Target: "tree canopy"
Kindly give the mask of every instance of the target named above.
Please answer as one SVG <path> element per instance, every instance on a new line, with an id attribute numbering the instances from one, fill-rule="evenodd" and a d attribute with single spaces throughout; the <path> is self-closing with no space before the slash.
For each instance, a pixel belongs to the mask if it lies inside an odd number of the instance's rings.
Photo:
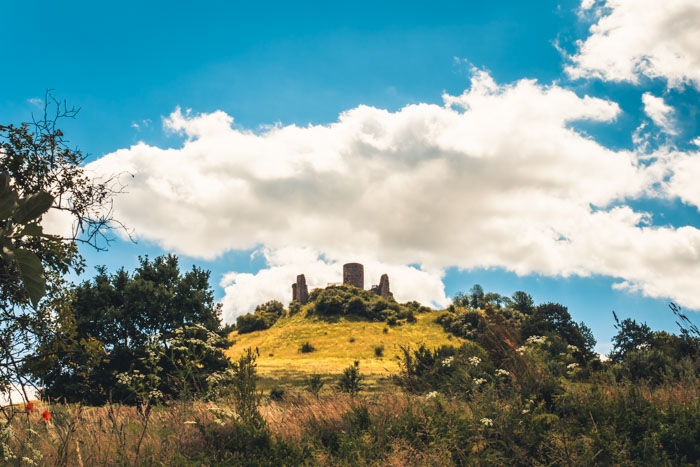
<path id="1" fill-rule="evenodd" d="M 228 362 L 223 351 L 229 344 L 222 332 L 219 304 L 215 303 L 209 283 L 209 272 L 195 267 L 181 274 L 177 256 L 169 255 L 154 259 L 140 258 L 140 266 L 131 274 L 122 269 L 111 275 L 102 267 L 92 280 L 84 282 L 71 290 L 66 302 L 60 310 L 53 334 L 42 342 L 38 350 L 38 357 L 28 365 L 33 375 L 43 381 L 47 395 L 54 398 L 101 403 L 108 399 L 130 402 L 133 395 L 127 388 L 120 389 L 119 375 L 126 373 L 155 374 L 159 381 L 154 387 L 165 396 L 181 392 L 170 377 L 180 370 L 184 358 L 191 372 L 184 380 L 190 385 L 189 392 L 203 392 L 207 390 L 207 376 L 227 368 Z"/>

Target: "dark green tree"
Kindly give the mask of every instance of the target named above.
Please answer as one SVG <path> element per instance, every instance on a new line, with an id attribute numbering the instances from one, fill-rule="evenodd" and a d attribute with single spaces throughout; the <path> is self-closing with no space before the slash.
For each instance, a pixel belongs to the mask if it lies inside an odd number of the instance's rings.
<path id="1" fill-rule="evenodd" d="M 608 356 L 613 363 L 620 363 L 630 351 L 652 347 L 653 333 L 650 327 L 645 323 L 640 324 L 630 318 L 620 321 L 613 310 L 613 315 L 616 324 L 614 326 L 618 333 L 612 338 L 613 348 L 611 352 Z"/>
<path id="2" fill-rule="evenodd" d="M 220 304 L 215 303 L 209 283 L 209 272 L 195 267 L 184 274 L 180 272 L 177 256 L 169 255 L 150 260 L 140 257 L 140 265 L 132 275 L 122 269 L 110 275 L 101 267 L 96 277 L 75 287 L 59 315 L 54 335 L 42 342 L 39 351 L 40 358 L 33 359 L 28 366 L 34 376 L 43 381 L 46 393 L 49 397 L 99 404 L 109 399 L 136 403 L 127 387 L 117 384 L 119 375 L 137 372 L 143 375 L 157 367 L 159 384 L 154 389 L 166 396 L 175 396 L 183 393 L 202 394 L 208 390 L 207 377 L 228 367 L 228 360 L 222 351 L 229 345 L 227 339 L 221 335 Z"/>
<path id="3" fill-rule="evenodd" d="M 596 342 L 590 329 L 583 323 L 577 323 L 572 319 L 567 307 L 557 303 L 545 303 L 537 306 L 530 317 L 524 322 L 521 328 L 521 335 L 523 340 L 535 335 L 546 336 L 561 340 L 565 345 L 572 345 L 578 348 L 577 356 L 581 364 L 595 356 L 594 349 Z"/>
<path id="4" fill-rule="evenodd" d="M 86 157 L 79 151 L 69 148 L 62 132 L 56 126 L 61 118 L 73 118 L 78 110 L 68 108 L 47 95 L 44 118 L 19 125 L 0 125 L 0 234 L 3 245 L 0 255 L 0 391 L 7 390 L 11 382 L 23 387 L 31 382 L 24 379 L 21 369 L 26 359 L 36 351 L 38 340 L 51 333 L 51 326 L 55 319 L 55 304 L 59 302 L 65 285 L 64 276 L 70 271 L 81 271 L 84 265 L 76 244 L 81 243 L 104 249 L 109 239 L 109 230 L 116 225 L 111 208 L 112 197 L 120 190 L 114 179 L 96 181 L 87 176 L 81 166 Z M 72 222 L 72 234 L 64 237 L 43 231 L 42 218 L 49 213 L 62 212 L 64 218 Z"/>
<path id="5" fill-rule="evenodd" d="M 485 300 L 484 302 L 485 295 L 484 291 L 481 285 L 475 284 L 470 290 L 470 304 L 471 308 L 478 309 L 483 309 L 485 305 Z"/>
<path id="6" fill-rule="evenodd" d="M 512 296 L 510 303 L 510 307 L 526 315 L 531 315 L 535 307 L 533 297 L 527 293 L 523 291 L 515 291 Z"/>

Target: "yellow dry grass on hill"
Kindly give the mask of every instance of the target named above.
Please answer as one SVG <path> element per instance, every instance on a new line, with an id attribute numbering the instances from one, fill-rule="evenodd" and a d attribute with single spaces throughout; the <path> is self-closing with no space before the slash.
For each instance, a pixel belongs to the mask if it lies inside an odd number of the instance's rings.
<path id="1" fill-rule="evenodd" d="M 440 311 L 416 314 L 417 323 L 391 327 L 384 322 L 370 322 L 352 318 L 339 318 L 335 320 L 325 320 L 312 316 L 307 317 L 305 311 L 293 316 L 282 318 L 270 329 L 240 335 L 235 331 L 229 336 L 234 343 L 226 353 L 235 361 L 247 348 L 258 349 L 259 353 L 257 360 L 258 374 L 264 378 L 283 379 L 297 375 L 304 376 L 311 374 L 338 374 L 358 359 L 363 374 L 379 377 L 397 374 L 399 370 L 400 345 L 416 348 L 422 343 L 431 348 L 448 344 L 459 346 L 462 341 L 445 333 L 440 325 L 434 322 Z M 312 353 L 301 353 L 300 348 L 306 341 L 316 349 Z M 378 357 L 374 349 L 383 346 L 383 356 Z"/>

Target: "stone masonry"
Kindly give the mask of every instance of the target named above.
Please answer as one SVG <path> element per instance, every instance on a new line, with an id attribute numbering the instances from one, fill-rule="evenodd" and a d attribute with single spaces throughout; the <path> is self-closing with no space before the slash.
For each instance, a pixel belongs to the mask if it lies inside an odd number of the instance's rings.
<path id="1" fill-rule="evenodd" d="M 387 274 L 383 274 L 380 279 L 379 285 L 372 285 L 371 291 L 379 295 L 384 298 L 393 297 L 393 295 L 390 290 L 389 279 Z"/>
<path id="2" fill-rule="evenodd" d="M 364 290 L 364 266 L 359 263 L 348 263 L 343 265 L 343 284 L 353 286 Z M 304 274 L 299 274 L 297 278 L 296 282 L 292 284 L 292 301 L 296 301 L 302 304 L 307 304 L 309 294 Z M 380 284 L 371 286 L 371 291 L 385 298 L 394 297 L 390 289 L 388 274 L 383 274 L 380 279 Z M 330 284 L 333 285 L 340 285 L 338 284 Z"/>
<path id="3" fill-rule="evenodd" d="M 304 273 L 297 276 L 297 282 L 292 284 L 293 301 L 297 301 L 302 304 L 306 304 L 308 301 L 308 289 L 305 278 Z"/>
<path id="4" fill-rule="evenodd" d="M 354 286 L 361 289 L 364 289 L 364 268 L 362 264 L 358 263 L 348 263 L 343 266 L 343 284 L 348 285 Z"/>

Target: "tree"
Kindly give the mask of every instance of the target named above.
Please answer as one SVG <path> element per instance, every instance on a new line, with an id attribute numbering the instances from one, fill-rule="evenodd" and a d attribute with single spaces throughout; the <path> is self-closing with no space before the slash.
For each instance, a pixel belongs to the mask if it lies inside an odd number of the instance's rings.
<path id="1" fill-rule="evenodd" d="M 566 306 L 556 303 L 545 303 L 537 306 L 532 314 L 527 321 L 521 327 L 522 339 L 537 335 L 548 336 L 561 339 L 565 344 L 574 346 L 579 349 L 578 355 L 581 364 L 595 355 L 593 351 L 596 342 L 589 328 L 583 323 L 578 324 L 574 322 Z"/>
<path id="2" fill-rule="evenodd" d="M 532 296 L 523 291 L 517 291 L 513 293 L 511 298 L 510 307 L 526 315 L 530 315 L 533 311 L 535 306 Z"/>
<path id="3" fill-rule="evenodd" d="M 222 332 L 220 317 L 220 304 L 215 303 L 209 283 L 209 272 L 195 267 L 185 274 L 180 273 L 177 256 L 160 256 L 153 261 L 140 257 L 140 265 L 132 275 L 122 269 L 111 275 L 102 267 L 92 280 L 83 282 L 72 290 L 67 305 L 60 310 L 54 334 L 40 343 L 39 356 L 30 362 L 29 367 L 33 375 L 44 382 L 46 395 L 56 398 L 100 404 L 110 398 L 125 402 L 138 402 L 125 384 L 118 385 L 119 375 L 137 372 L 144 376 L 156 370 L 158 382 L 154 389 L 166 396 L 205 393 L 208 389 L 208 376 L 228 369 L 228 360 L 222 351 L 230 345 Z"/>
<path id="4" fill-rule="evenodd" d="M 622 361 L 627 353 L 633 350 L 642 349 L 651 345 L 653 334 L 652 330 L 646 323 L 638 324 L 635 320 L 628 318 L 620 321 L 613 310 L 613 315 L 616 324 L 614 326 L 618 331 L 616 335 L 612 338 L 613 348 L 611 352 L 608 356 L 613 363 L 618 363 Z"/>
<path id="5" fill-rule="evenodd" d="M 0 255 L 0 390 L 8 391 L 12 383 L 24 388 L 26 383 L 20 369 L 23 363 L 36 349 L 38 339 L 49 332 L 54 313 L 52 307 L 62 292 L 65 274 L 72 270 L 80 273 L 83 267 L 83 262 L 76 245 L 81 242 L 99 248 L 104 248 L 109 239 L 109 230 L 121 225 L 112 218 L 111 199 L 119 190 L 112 179 L 96 181 L 89 178 L 80 166 L 86 158 L 81 152 L 68 147 L 63 134 L 56 126 L 59 119 L 76 117 L 77 110 L 67 108 L 47 94 L 43 118 L 30 124 L 12 125 L 0 125 L 0 225 L 2 248 Z M 45 233 L 41 226 L 44 215 L 61 211 L 72 223 L 72 235 L 62 237 Z"/>
<path id="6" fill-rule="evenodd" d="M 471 308 L 478 309 L 483 309 L 485 304 L 484 299 L 485 294 L 483 289 L 481 285 L 475 284 L 470 291 L 470 304 Z"/>

